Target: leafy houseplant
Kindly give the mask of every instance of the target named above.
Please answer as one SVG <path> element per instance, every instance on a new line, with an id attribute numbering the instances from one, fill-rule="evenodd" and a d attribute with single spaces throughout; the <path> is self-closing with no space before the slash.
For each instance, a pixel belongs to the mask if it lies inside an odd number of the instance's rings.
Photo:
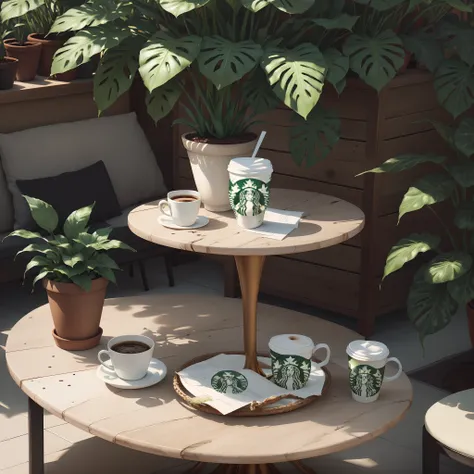
<path id="1" fill-rule="evenodd" d="M 99 325 L 108 281 L 115 282 L 114 270 L 119 270 L 118 264 L 106 253 L 114 249 L 134 250 L 126 244 L 117 240 L 108 240 L 113 228 L 105 228 L 89 233 L 87 227 L 94 204 L 74 211 L 65 221 L 63 227 L 63 234 L 58 234 L 58 215 L 50 205 L 38 199 L 25 196 L 35 222 L 47 235 L 27 230 L 15 230 L 7 236 L 35 240 L 17 254 L 28 253 L 37 253 L 26 266 L 25 274 L 34 269 L 38 272 L 32 284 L 42 280 L 46 289 L 55 327 L 53 334 L 57 346 L 69 350 L 84 350 L 95 346 L 99 343 L 102 332 Z"/>
<path id="2" fill-rule="evenodd" d="M 379 167 L 369 170 L 374 173 L 389 173 L 400 172 L 425 163 L 432 163 L 440 169 L 436 172 L 427 174 L 415 181 L 404 196 L 399 211 L 399 220 L 407 213 L 427 208 L 441 221 L 445 230 L 444 243 L 441 236 L 428 233 L 410 235 L 400 240 L 391 250 L 387 258 L 384 273 L 384 278 L 403 267 L 406 263 L 425 253 L 431 257 L 419 267 L 410 289 L 408 300 L 408 315 L 418 331 L 422 342 L 426 336 L 442 330 L 450 321 L 459 308 L 463 308 L 474 302 L 474 200 L 472 192 L 474 185 L 474 119 L 466 118 L 461 121 L 457 127 L 453 127 L 438 123 L 433 123 L 442 138 L 453 148 L 453 156 L 448 158 L 440 155 L 422 155 L 408 154 L 389 159 Z M 434 206 L 441 202 L 446 202 L 450 207 L 447 217 L 442 217 Z M 471 339 L 474 346 L 474 313 L 469 318 Z"/>
<path id="3" fill-rule="evenodd" d="M 15 58 L 7 57 L 6 54 L 3 43 L 4 42 L 0 41 L 0 90 L 4 90 L 11 89 L 13 86 L 18 66 L 18 60 Z M 2 26 L 0 23 L 0 40 L 6 33 L 2 31 Z"/>

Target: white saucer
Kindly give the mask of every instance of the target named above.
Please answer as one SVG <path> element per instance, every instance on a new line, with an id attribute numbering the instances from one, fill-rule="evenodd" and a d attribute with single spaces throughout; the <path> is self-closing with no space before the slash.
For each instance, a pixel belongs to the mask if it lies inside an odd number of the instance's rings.
<path id="1" fill-rule="evenodd" d="M 198 216 L 196 221 L 193 225 L 189 226 L 180 226 L 174 223 L 171 217 L 165 215 L 161 215 L 158 219 L 159 223 L 164 226 L 168 228 L 179 230 L 190 229 L 197 229 L 205 226 L 209 223 L 209 219 L 205 216 Z"/>
<path id="2" fill-rule="evenodd" d="M 126 381 L 118 377 L 113 370 L 108 369 L 102 365 L 99 366 L 96 373 L 99 379 L 111 386 L 122 389 L 139 389 L 148 387 L 158 383 L 164 379 L 167 373 L 167 367 L 162 361 L 152 358 L 147 374 L 141 379 L 133 381 Z"/>

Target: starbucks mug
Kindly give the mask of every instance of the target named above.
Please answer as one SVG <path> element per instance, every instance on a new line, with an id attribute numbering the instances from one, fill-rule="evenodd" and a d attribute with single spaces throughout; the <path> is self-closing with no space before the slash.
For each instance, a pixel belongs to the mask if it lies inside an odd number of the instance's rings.
<path id="1" fill-rule="evenodd" d="M 318 344 L 314 344 L 311 338 L 303 335 L 293 334 L 283 334 L 272 337 L 269 342 L 269 347 L 271 356 L 272 370 L 272 380 L 276 385 L 289 390 L 297 390 L 303 388 L 308 382 L 311 372 L 312 367 L 321 368 L 329 363 L 331 352 L 329 346 L 323 343 Z M 317 351 L 322 349 L 326 350 L 326 357 L 322 362 L 316 363 L 312 361 L 313 354 Z"/>

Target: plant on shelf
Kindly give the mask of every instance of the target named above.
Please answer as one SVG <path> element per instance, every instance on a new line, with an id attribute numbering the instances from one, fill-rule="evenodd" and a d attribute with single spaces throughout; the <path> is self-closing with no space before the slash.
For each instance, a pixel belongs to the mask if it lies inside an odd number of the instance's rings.
<path id="1" fill-rule="evenodd" d="M 384 273 L 384 278 L 403 267 L 407 263 L 426 253 L 429 258 L 425 258 L 412 283 L 408 299 L 408 316 L 418 331 L 422 342 L 426 336 L 441 330 L 447 325 L 458 310 L 472 304 L 474 300 L 474 200 L 472 192 L 474 187 L 474 118 L 465 118 L 456 127 L 434 122 L 435 128 L 453 150 L 452 156 L 408 154 L 389 159 L 379 167 L 369 170 L 374 173 L 396 173 L 427 163 L 437 167 L 437 171 L 424 175 L 413 183 L 404 196 L 399 209 L 399 220 L 407 213 L 427 209 L 439 219 L 444 229 L 444 235 L 435 235 L 430 233 L 412 234 L 400 240 L 391 250 L 387 258 Z M 470 335 L 474 346 L 474 305 L 469 316 Z M 442 202 L 449 207 L 442 215 L 437 204 Z"/>
<path id="2" fill-rule="evenodd" d="M 47 293 L 55 327 L 53 335 L 57 345 L 63 349 L 81 350 L 88 349 L 98 344 L 101 336 L 100 321 L 108 281 L 116 282 L 114 271 L 120 269 L 116 263 L 106 252 L 116 249 L 134 250 L 122 241 L 108 239 L 113 228 L 103 228 L 90 233 L 88 229 L 88 223 L 94 204 L 74 211 L 64 222 L 62 234 L 58 232 L 58 214 L 48 203 L 32 197 L 24 196 L 27 202 L 34 220 L 42 231 L 15 230 L 6 237 L 18 237 L 34 241 L 16 254 L 37 253 L 26 266 L 25 274 L 33 269 L 37 273 L 32 285 L 42 280 Z"/>
<path id="3" fill-rule="evenodd" d="M 15 58 L 7 57 L 6 53 L 2 39 L 11 32 L 4 31 L 2 24 L 0 22 L 0 90 L 4 90 L 11 89 L 13 86 L 18 66 L 18 60 Z"/>

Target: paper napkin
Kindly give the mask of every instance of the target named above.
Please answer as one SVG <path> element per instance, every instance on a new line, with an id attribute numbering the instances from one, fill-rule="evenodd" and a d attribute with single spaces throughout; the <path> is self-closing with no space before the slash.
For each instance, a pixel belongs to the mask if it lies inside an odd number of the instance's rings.
<path id="1" fill-rule="evenodd" d="M 291 232 L 298 227 L 299 222 L 305 212 L 274 209 L 272 208 L 267 208 L 264 219 L 263 224 L 257 228 L 248 230 L 251 232 L 257 233 L 269 238 L 277 240 L 282 240 Z"/>

